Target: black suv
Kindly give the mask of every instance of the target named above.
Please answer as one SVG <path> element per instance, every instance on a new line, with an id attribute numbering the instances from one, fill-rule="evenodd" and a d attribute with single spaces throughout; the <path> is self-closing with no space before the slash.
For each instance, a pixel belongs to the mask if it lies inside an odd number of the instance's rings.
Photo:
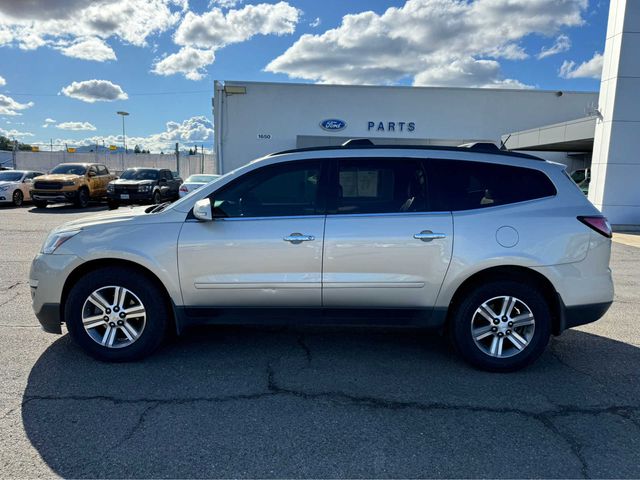
<path id="1" fill-rule="evenodd" d="M 157 204 L 167 200 L 172 201 L 179 198 L 179 190 L 182 180 L 178 178 L 176 179 L 170 170 L 166 169 L 150 168 L 131 168 L 124 171 L 118 180 L 113 181 L 108 184 L 107 189 L 108 204 L 110 209 L 115 209 L 121 204 L 133 204 L 148 203 Z"/>

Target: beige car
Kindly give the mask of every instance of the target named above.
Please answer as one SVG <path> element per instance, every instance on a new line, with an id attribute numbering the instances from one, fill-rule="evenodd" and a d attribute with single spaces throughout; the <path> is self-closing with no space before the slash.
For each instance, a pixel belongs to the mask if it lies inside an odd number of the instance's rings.
<path id="1" fill-rule="evenodd" d="M 45 208 L 50 203 L 73 203 L 80 208 L 85 208 L 91 200 L 102 199 L 106 198 L 107 184 L 118 177 L 110 173 L 105 165 L 94 163 L 64 163 L 55 167 L 49 174 L 34 178 L 33 188 L 30 193 L 34 204 L 37 208 Z"/>

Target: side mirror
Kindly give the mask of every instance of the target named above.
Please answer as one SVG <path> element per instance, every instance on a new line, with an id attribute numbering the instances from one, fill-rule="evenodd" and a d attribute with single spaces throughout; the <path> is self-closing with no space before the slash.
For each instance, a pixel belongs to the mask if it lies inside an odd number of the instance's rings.
<path id="1" fill-rule="evenodd" d="M 193 213 L 194 217 L 200 221 L 212 221 L 213 219 L 211 202 L 209 198 L 205 198 L 196 202 L 193 208 Z"/>
<path id="2" fill-rule="evenodd" d="M 22 181 L 24 182 L 22 183 L 33 183 L 33 179 L 26 179 Z"/>

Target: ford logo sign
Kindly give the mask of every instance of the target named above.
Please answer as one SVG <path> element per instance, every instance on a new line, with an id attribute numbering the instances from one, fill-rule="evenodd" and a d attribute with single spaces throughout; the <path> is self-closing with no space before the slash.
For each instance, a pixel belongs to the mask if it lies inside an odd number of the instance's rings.
<path id="1" fill-rule="evenodd" d="M 320 122 L 321 128 L 328 131 L 339 131 L 344 129 L 347 125 L 345 121 L 337 119 L 327 119 Z"/>

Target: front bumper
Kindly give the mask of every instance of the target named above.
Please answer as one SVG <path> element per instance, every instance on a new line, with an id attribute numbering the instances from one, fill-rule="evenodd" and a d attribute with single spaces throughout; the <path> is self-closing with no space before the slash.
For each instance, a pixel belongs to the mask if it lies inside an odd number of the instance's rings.
<path id="1" fill-rule="evenodd" d="M 68 191 L 47 191 L 31 190 L 30 194 L 32 199 L 38 201 L 44 201 L 56 203 L 69 202 L 74 202 L 77 198 L 78 194 L 78 190 Z"/>
<path id="2" fill-rule="evenodd" d="M 50 333 L 61 333 L 62 313 L 62 293 L 66 280 L 74 269 L 82 263 L 80 257 L 74 255 L 54 254 L 48 255 L 39 253 L 33 260 L 29 277 L 29 283 L 31 291 L 33 310 L 44 330 Z"/>
<path id="3" fill-rule="evenodd" d="M 143 193 L 135 191 L 130 192 L 121 192 L 107 193 L 107 197 L 109 201 L 124 204 L 144 203 L 149 202 L 152 200 L 153 191 L 145 192 Z M 130 198 L 122 198 L 123 194 L 128 196 Z"/>

